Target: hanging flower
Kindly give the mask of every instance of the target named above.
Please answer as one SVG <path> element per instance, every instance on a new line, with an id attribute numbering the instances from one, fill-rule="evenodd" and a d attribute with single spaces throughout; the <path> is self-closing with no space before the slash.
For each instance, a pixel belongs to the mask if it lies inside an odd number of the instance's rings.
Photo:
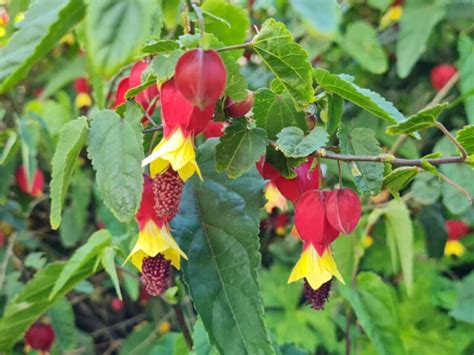
<path id="1" fill-rule="evenodd" d="M 74 88 L 75 90 L 77 95 L 75 99 L 75 105 L 77 108 L 88 107 L 92 105 L 92 100 L 90 94 L 90 89 L 89 84 L 87 78 L 83 77 L 80 77 L 75 80 L 74 84 Z"/>
<path id="2" fill-rule="evenodd" d="M 15 176 L 16 178 L 16 183 L 20 190 L 26 194 L 33 197 L 38 197 L 43 194 L 44 182 L 44 177 L 42 172 L 40 169 L 36 169 L 31 184 L 28 180 L 26 166 L 22 165 L 16 170 Z"/>
<path id="3" fill-rule="evenodd" d="M 210 105 L 202 111 L 197 107 L 193 106 L 190 102 L 181 95 L 175 84 L 173 78 L 162 85 L 160 90 L 163 127 L 163 138 L 159 144 L 155 147 L 151 155 L 144 159 L 142 166 L 150 165 L 150 174 L 153 177 L 164 172 L 170 167 L 179 174 L 180 178 L 185 181 L 191 177 L 195 172 L 201 177 L 201 173 L 195 158 L 194 137 L 205 129 L 209 123 L 214 113 L 215 104 Z"/>
<path id="4" fill-rule="evenodd" d="M 445 225 L 448 232 L 448 239 L 445 245 L 444 254 L 448 256 L 454 256 L 458 257 L 462 256 L 465 252 L 465 248 L 459 239 L 469 234 L 470 227 L 461 220 L 450 219 L 452 220 L 446 220 Z"/>

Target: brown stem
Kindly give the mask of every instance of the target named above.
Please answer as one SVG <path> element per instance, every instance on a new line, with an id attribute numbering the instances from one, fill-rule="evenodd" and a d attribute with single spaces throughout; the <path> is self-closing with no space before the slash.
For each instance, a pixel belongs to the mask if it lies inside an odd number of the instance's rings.
<path id="1" fill-rule="evenodd" d="M 436 127 L 441 130 L 441 131 L 447 138 L 451 140 L 456 147 L 457 147 L 460 152 L 463 159 L 464 160 L 466 160 L 468 155 L 465 149 L 449 131 L 441 122 L 436 122 Z"/>
<path id="2" fill-rule="evenodd" d="M 174 309 L 178 324 L 179 325 L 181 329 L 187 345 L 190 351 L 191 350 L 193 349 L 193 341 L 188 327 L 182 310 L 180 304 L 175 304 L 177 305 L 173 305 L 173 309 Z"/>

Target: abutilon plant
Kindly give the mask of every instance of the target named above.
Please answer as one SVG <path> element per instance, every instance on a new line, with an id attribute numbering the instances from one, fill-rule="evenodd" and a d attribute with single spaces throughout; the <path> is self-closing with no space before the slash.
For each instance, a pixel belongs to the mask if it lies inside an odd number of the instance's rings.
<path id="1" fill-rule="evenodd" d="M 461 243 L 460 239 L 469 234 L 470 228 L 463 220 L 457 219 L 449 219 L 451 220 L 446 220 L 445 224 L 448 234 L 448 239 L 446 242 L 444 250 L 444 254 L 448 256 L 454 256 L 458 257 L 462 256 L 465 252 L 465 246 Z"/>
<path id="2" fill-rule="evenodd" d="M 327 197 L 326 204 L 327 218 L 332 227 L 341 233 L 348 234 L 354 230 L 360 220 L 361 212 L 361 204 L 358 195 L 352 190 L 348 188 L 341 189 L 337 189 L 330 191 Z"/>
<path id="3" fill-rule="evenodd" d="M 75 99 L 75 106 L 78 108 L 88 107 L 92 105 L 92 99 L 90 95 L 90 88 L 89 84 L 88 79 L 84 77 L 79 77 L 81 78 L 77 78 L 74 82 L 74 91 L 75 89 L 77 95 Z"/>

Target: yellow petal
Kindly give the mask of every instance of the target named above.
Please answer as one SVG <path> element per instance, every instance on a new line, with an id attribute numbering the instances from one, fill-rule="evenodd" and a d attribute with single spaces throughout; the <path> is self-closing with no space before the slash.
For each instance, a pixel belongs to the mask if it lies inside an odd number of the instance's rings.
<path id="1" fill-rule="evenodd" d="M 338 279 L 341 283 L 345 284 L 343 278 L 338 269 L 335 261 L 333 257 L 332 253 L 330 249 L 327 249 L 324 253 L 320 260 L 321 265 L 326 271 L 330 273 Z"/>
<path id="2" fill-rule="evenodd" d="M 382 30 L 395 23 L 398 22 L 401 17 L 403 13 L 403 8 L 400 6 L 393 6 L 388 9 L 388 10 L 383 16 L 381 19 L 379 29 Z"/>
<path id="3" fill-rule="evenodd" d="M 79 93 L 76 97 L 75 102 L 75 106 L 78 108 L 91 106 L 92 102 L 92 100 L 88 93 Z"/>
<path id="4" fill-rule="evenodd" d="M 266 187 L 265 192 L 265 196 L 267 200 L 267 202 L 265 206 L 265 210 L 270 214 L 274 207 L 278 208 L 282 211 L 286 211 L 288 210 L 288 206 L 286 198 L 282 195 L 278 189 L 273 183 L 269 183 Z"/>
<path id="5" fill-rule="evenodd" d="M 465 248 L 462 243 L 458 240 L 448 240 L 445 245 L 444 254 L 448 256 L 453 255 L 458 257 L 463 255 L 465 251 Z"/>

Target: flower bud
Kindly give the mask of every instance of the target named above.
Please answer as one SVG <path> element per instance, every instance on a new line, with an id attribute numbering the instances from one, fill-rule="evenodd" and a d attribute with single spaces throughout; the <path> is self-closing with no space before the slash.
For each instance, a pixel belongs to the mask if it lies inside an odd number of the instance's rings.
<path id="1" fill-rule="evenodd" d="M 51 325 L 38 322 L 36 322 L 29 328 L 25 335 L 24 339 L 27 345 L 36 350 L 49 351 L 55 339 L 55 333 Z"/>
<path id="2" fill-rule="evenodd" d="M 246 99 L 245 100 L 236 102 L 229 97 L 226 98 L 225 103 L 225 109 L 224 107 L 225 112 L 229 117 L 236 118 L 244 116 L 248 112 L 249 112 L 253 105 L 254 99 L 254 93 L 250 91 Z"/>
<path id="3" fill-rule="evenodd" d="M 30 186 L 27 176 L 26 166 L 22 165 L 16 171 L 16 183 L 20 190 L 25 193 L 33 197 L 37 197 L 43 194 L 44 181 L 44 177 L 42 171 L 36 168 L 33 178 L 32 184 Z"/>
<path id="4" fill-rule="evenodd" d="M 446 220 L 445 225 L 448 232 L 448 239 L 451 240 L 458 240 L 462 237 L 468 234 L 470 229 L 468 225 L 465 224 L 462 220 L 456 219 L 449 219 L 451 220 Z"/>
<path id="5" fill-rule="evenodd" d="M 176 65 L 175 76 L 176 85 L 183 96 L 202 111 L 210 105 L 215 104 L 225 89 L 227 73 L 223 61 L 217 52 L 213 50 L 205 50 L 198 48 L 189 51 L 183 54 L 178 61 Z"/>
<path id="6" fill-rule="evenodd" d="M 346 234 L 350 233 L 354 230 L 358 223 L 361 215 L 361 204 L 358 196 L 355 192 L 348 188 L 339 189 L 333 190 L 328 194 L 326 202 L 326 216 L 331 226 L 339 232 Z"/>

